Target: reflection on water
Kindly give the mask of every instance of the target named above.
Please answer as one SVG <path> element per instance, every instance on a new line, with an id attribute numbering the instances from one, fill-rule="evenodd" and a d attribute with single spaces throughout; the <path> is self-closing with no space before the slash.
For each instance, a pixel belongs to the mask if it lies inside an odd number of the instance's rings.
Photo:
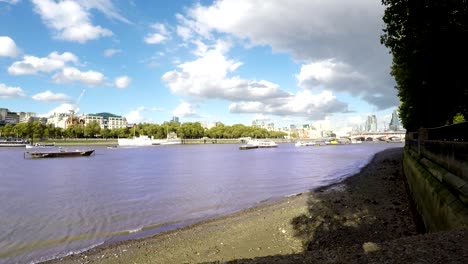
<path id="1" fill-rule="evenodd" d="M 21 263 L 44 260 L 72 252 L 77 252 L 110 241 L 144 236 L 211 217 L 254 206 L 257 202 L 301 192 L 338 181 L 359 171 L 372 157 L 375 153 L 386 148 L 403 146 L 401 144 L 368 143 L 355 145 L 308 147 L 297 148 L 292 144 L 280 144 L 278 148 L 240 151 L 237 145 L 189 145 L 112 149 L 97 146 L 95 155 L 91 157 L 28 160 L 23 158 L 24 148 L 0 148 L 0 247 L 0 263 Z"/>

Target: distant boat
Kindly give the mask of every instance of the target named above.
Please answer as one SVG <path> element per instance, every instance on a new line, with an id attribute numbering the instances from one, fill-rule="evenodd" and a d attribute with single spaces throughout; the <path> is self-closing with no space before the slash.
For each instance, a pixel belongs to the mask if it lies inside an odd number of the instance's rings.
<path id="1" fill-rule="evenodd" d="M 315 145 L 315 142 L 301 142 L 299 141 L 295 143 L 295 146 L 298 147 L 313 146 Z"/>
<path id="2" fill-rule="evenodd" d="M 153 139 L 145 135 L 140 135 L 139 137 L 127 138 L 119 138 L 118 141 L 118 145 L 121 146 L 149 146 L 153 145 Z"/>
<path id="3" fill-rule="evenodd" d="M 69 151 L 63 150 L 59 150 L 61 151 L 45 152 L 39 151 L 29 152 L 25 152 L 25 159 L 26 157 L 33 158 L 48 158 L 67 157 L 82 157 L 89 156 L 94 153 L 95 150 L 73 150 Z"/>
<path id="4" fill-rule="evenodd" d="M 167 134 L 167 138 L 166 140 L 162 140 L 158 143 L 161 145 L 173 145 L 182 144 L 182 139 L 177 137 L 177 134 L 175 132 L 171 132 Z"/>
<path id="5" fill-rule="evenodd" d="M 53 148 L 55 147 L 55 143 L 43 144 L 37 143 L 35 144 L 27 144 L 25 147 L 28 149 L 45 148 Z"/>
<path id="6" fill-rule="evenodd" d="M 261 148 L 271 148 L 278 147 L 278 144 L 272 141 L 266 140 L 259 140 L 253 139 L 255 140 L 249 140 L 246 144 L 239 147 L 239 149 L 243 150 Z"/>
<path id="7" fill-rule="evenodd" d="M 22 139 L 17 139 L 13 140 L 7 139 L 0 139 L 0 147 L 24 147 L 29 144 L 28 143 L 26 140 Z"/>

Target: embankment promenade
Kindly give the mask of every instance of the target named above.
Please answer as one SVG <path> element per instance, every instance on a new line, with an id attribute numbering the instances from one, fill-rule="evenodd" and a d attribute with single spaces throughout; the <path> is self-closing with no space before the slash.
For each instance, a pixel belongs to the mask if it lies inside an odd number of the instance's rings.
<path id="1" fill-rule="evenodd" d="M 273 204 L 265 204 L 230 215 L 210 220 L 147 238 L 122 242 L 99 247 L 86 252 L 51 261 L 47 263 L 218 263 L 442 263 L 465 263 L 468 256 L 468 230 L 463 229 L 431 233 L 425 233 L 409 196 L 402 168 L 403 147 L 396 147 L 378 153 L 370 163 L 357 174 L 337 184 L 284 199 Z"/>

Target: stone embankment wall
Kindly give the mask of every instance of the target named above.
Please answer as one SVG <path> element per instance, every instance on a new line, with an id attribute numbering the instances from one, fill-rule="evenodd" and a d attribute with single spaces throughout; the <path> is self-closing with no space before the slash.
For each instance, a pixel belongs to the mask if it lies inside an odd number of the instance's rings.
<path id="1" fill-rule="evenodd" d="M 439 128 L 426 129 L 422 128 L 416 133 L 407 133 L 403 164 L 404 172 L 407 178 L 408 185 L 420 214 L 428 231 L 437 231 L 464 228 L 468 228 L 468 122 Z"/>

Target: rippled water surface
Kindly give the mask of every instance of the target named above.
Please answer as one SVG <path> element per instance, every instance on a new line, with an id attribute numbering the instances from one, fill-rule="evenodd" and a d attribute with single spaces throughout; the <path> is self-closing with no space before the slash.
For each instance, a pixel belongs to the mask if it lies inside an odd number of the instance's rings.
<path id="1" fill-rule="evenodd" d="M 296 147 L 292 144 L 280 144 L 278 148 L 268 149 L 239 150 L 236 144 L 216 145 L 188 145 L 109 149 L 105 147 L 96 147 L 95 155 L 90 157 L 45 159 L 23 159 L 24 148 L 0 148 L 0 263 L 20 263 L 37 262 L 88 249 L 103 243 L 146 236 L 212 217 L 233 212 L 256 205 L 261 201 L 270 200 L 337 182 L 357 172 L 368 163 L 375 153 L 387 148 L 402 147 L 402 144 L 373 143 L 351 145 L 311 147 Z"/>

